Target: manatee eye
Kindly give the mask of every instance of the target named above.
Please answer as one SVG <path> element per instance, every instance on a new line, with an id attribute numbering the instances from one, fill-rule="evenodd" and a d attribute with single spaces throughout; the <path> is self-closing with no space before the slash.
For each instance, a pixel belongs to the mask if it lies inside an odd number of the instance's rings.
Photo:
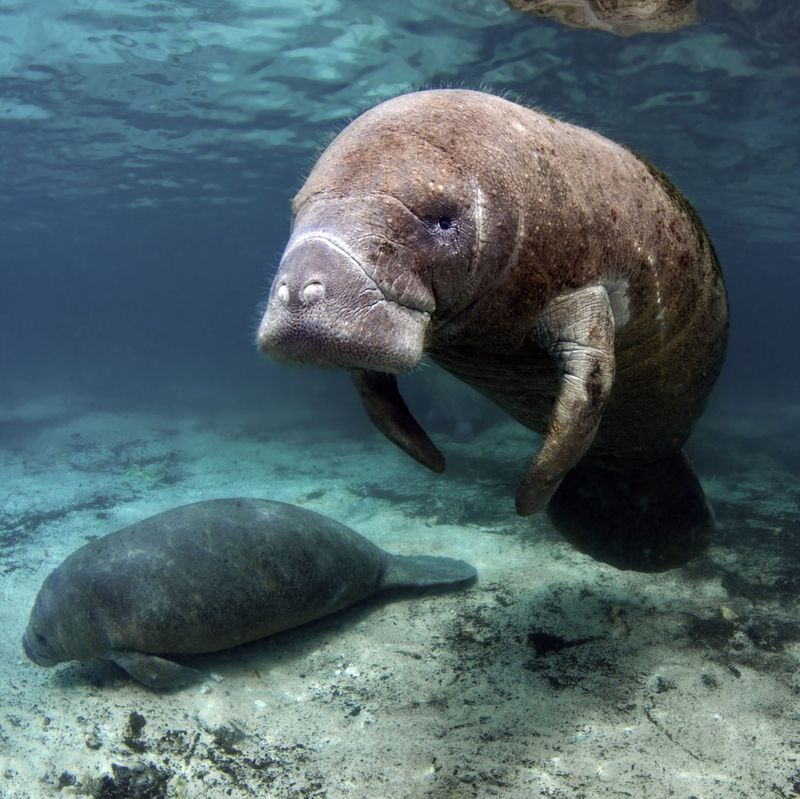
<path id="1" fill-rule="evenodd" d="M 461 210 L 454 205 L 442 203 L 429 209 L 428 213 L 417 215 L 423 223 L 433 246 L 441 248 L 440 252 L 449 252 L 458 247 L 463 233 L 463 216 Z"/>
<path id="2" fill-rule="evenodd" d="M 425 221 L 431 231 L 437 234 L 444 233 L 451 235 L 457 231 L 457 222 L 455 214 L 445 213 L 441 213 L 436 215 L 431 215 L 425 218 Z"/>

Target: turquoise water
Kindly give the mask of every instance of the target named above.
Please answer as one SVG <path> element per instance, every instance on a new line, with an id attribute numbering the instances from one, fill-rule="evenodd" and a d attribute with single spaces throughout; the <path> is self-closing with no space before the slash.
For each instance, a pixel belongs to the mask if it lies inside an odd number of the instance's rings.
<path id="1" fill-rule="evenodd" d="M 82 796 L 453 797 L 715 797 L 796 796 L 800 790 L 797 701 L 800 414 L 796 324 L 800 267 L 800 8 L 777 0 L 699 1 L 697 21 L 673 32 L 620 36 L 518 13 L 502 2 L 161 2 L 0 0 L 0 571 L 4 636 L 0 667 L 7 690 L 0 704 L 0 770 L 8 797 Z M 432 366 L 404 380 L 404 394 L 449 458 L 446 474 L 433 477 L 394 449 L 371 428 L 345 375 L 268 364 L 256 354 L 254 331 L 290 228 L 290 203 L 322 148 L 354 116 L 385 98 L 417 88 L 464 86 L 497 92 L 618 140 L 664 169 L 695 205 L 714 241 L 729 288 L 732 323 L 728 362 L 688 450 L 717 516 L 718 532 L 709 552 L 686 567 L 657 577 L 618 572 L 570 550 L 543 516 L 523 520 L 513 515 L 514 488 L 536 445 L 535 438 L 474 395 L 438 381 Z M 110 667 L 71 665 L 45 671 L 24 660 L 19 643 L 36 590 L 47 573 L 85 540 L 188 501 L 245 494 L 288 501 L 326 513 L 394 551 L 459 556 L 478 566 L 480 581 L 462 593 L 372 601 L 348 613 L 197 664 L 211 676 L 198 688 L 164 696 L 147 692 Z"/>

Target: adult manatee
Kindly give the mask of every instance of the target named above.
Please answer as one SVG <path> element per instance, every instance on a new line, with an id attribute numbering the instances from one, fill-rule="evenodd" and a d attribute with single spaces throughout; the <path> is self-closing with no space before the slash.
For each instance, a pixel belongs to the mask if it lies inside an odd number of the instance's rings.
<path id="1" fill-rule="evenodd" d="M 412 92 L 379 105 L 353 121 L 324 151 L 293 203 L 294 223 L 257 336 L 263 352 L 280 360 L 351 369 L 371 419 L 393 442 L 434 471 L 443 471 L 444 458 L 410 414 L 398 391 L 395 375 L 416 368 L 425 354 L 545 438 L 515 496 L 517 511 L 524 516 L 548 508 L 555 525 L 576 547 L 618 567 L 657 572 L 683 563 L 705 548 L 714 526 L 702 489 L 681 450 L 703 408 L 722 365 L 728 326 L 726 294 L 716 255 L 697 214 L 664 174 L 627 149 L 595 133 L 488 94 L 461 90 Z"/>

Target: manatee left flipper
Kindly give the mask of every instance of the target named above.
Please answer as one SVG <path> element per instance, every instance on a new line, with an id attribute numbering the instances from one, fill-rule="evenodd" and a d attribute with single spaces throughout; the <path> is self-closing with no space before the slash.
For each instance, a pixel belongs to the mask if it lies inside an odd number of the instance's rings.
<path id="1" fill-rule="evenodd" d="M 153 655 L 132 651 L 126 651 L 112 650 L 105 655 L 105 659 L 113 661 L 139 682 L 153 689 L 171 690 L 183 687 L 202 679 L 202 672 L 193 668 L 182 666 L 172 661 Z"/>
<path id="2" fill-rule="evenodd" d="M 353 370 L 352 375 L 368 415 L 377 428 L 391 441 L 420 463 L 435 472 L 440 473 L 444 471 L 445 463 L 443 455 L 433 443 L 424 430 L 414 418 L 399 392 L 394 374 L 362 370 Z"/>
<path id="3" fill-rule="evenodd" d="M 536 455 L 518 489 L 516 500 L 517 511 L 522 517 L 543 510 L 567 473 L 578 464 L 592 444 L 613 385 L 615 368 L 614 345 L 615 322 L 607 290 L 602 285 L 593 285 L 555 298 L 546 307 L 532 333 L 533 340 L 550 353 L 560 372 L 559 390 L 540 451 Z"/>

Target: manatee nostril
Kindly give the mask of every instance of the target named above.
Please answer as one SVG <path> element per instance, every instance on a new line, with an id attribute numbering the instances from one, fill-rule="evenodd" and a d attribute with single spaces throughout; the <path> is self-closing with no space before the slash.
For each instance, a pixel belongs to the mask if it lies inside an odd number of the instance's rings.
<path id="1" fill-rule="evenodd" d="M 277 288 L 276 295 L 279 301 L 285 305 L 288 305 L 290 298 L 290 293 L 287 285 L 284 283 Z"/>
<path id="2" fill-rule="evenodd" d="M 311 281 L 303 287 L 300 294 L 301 301 L 306 305 L 311 305 L 317 302 L 323 298 L 325 294 L 325 290 L 323 284 L 317 281 Z"/>

